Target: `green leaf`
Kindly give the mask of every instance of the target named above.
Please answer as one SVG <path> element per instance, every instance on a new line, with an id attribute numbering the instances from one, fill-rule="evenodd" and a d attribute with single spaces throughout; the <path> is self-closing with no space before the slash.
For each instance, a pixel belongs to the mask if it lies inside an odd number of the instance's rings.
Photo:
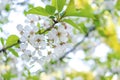
<path id="1" fill-rule="evenodd" d="M 120 10 L 120 0 L 117 0 L 115 7 L 116 9 Z"/>
<path id="2" fill-rule="evenodd" d="M 61 12 L 62 11 L 64 6 L 66 2 L 66 0 L 52 0 L 52 6 L 53 6 L 59 11 L 57 12 Z"/>
<path id="3" fill-rule="evenodd" d="M 52 0 L 52 4 L 50 4 L 56 8 L 57 8 L 57 0 Z"/>
<path id="4" fill-rule="evenodd" d="M 35 7 L 29 10 L 28 10 L 27 14 L 33 14 L 45 16 L 49 16 L 49 15 L 44 8 L 39 6 L 40 7 Z"/>
<path id="5" fill-rule="evenodd" d="M 0 26 L 0 32 L 3 32 L 3 30 Z"/>
<path id="6" fill-rule="evenodd" d="M 29 78 L 33 80 L 39 80 L 39 77 L 37 76 L 30 76 Z"/>
<path id="7" fill-rule="evenodd" d="M 80 32 L 81 30 L 80 26 L 75 23 L 70 19 L 64 19 L 63 21 L 71 25 L 75 28 L 79 30 Z"/>
<path id="8" fill-rule="evenodd" d="M 18 43 L 19 37 L 15 35 L 11 35 L 7 38 L 6 42 L 6 46 L 10 46 L 15 44 Z"/>
<path id="9" fill-rule="evenodd" d="M 1 36 L 0 41 L 4 47 L 4 40 Z"/>
<path id="10" fill-rule="evenodd" d="M 115 59 L 120 60 L 120 52 L 114 52 L 116 53 L 112 53 L 107 56 L 110 58 L 111 58 Z"/>
<path id="11" fill-rule="evenodd" d="M 17 77 L 17 75 L 12 73 L 11 71 L 7 71 L 6 73 L 2 74 L 2 76 L 4 79 L 5 80 L 11 80 L 13 78 Z"/>
<path id="12" fill-rule="evenodd" d="M 58 12 L 61 12 L 62 11 L 64 6 L 66 2 L 66 0 L 57 0 L 57 6 Z"/>
<path id="13" fill-rule="evenodd" d="M 6 4 L 5 9 L 6 11 L 10 11 L 10 4 Z"/>
<path id="14" fill-rule="evenodd" d="M 71 16 L 84 17 L 93 18 L 93 11 L 90 5 L 88 4 L 86 4 L 84 8 L 79 10 L 76 9 L 74 5 L 74 0 L 70 0 L 70 1 L 65 12 L 65 16 Z"/>
<path id="15" fill-rule="evenodd" d="M 32 4 L 28 4 L 28 8 L 34 8 L 34 5 Z"/>
<path id="16" fill-rule="evenodd" d="M 8 49 L 14 56 L 19 57 L 18 53 L 13 49 L 12 48 L 8 48 Z"/>
<path id="17" fill-rule="evenodd" d="M 83 33 L 87 33 L 88 31 L 88 30 L 84 24 L 85 23 L 79 23 L 81 24 L 77 24 L 81 27 Z"/>
<path id="18" fill-rule="evenodd" d="M 67 7 L 65 15 L 67 16 L 72 15 L 77 12 L 76 11 L 74 4 L 74 0 L 70 0 L 69 5 L 68 3 Z"/>
<path id="19" fill-rule="evenodd" d="M 48 18 L 55 19 L 55 16 L 51 16 Z"/>
<path id="20" fill-rule="evenodd" d="M 40 23 L 37 23 L 37 26 L 40 30 L 40 25 L 41 27 Z"/>
<path id="21" fill-rule="evenodd" d="M 53 15 L 55 12 L 56 8 L 52 6 L 48 5 L 46 5 L 45 9 L 48 14 Z"/>
<path id="22" fill-rule="evenodd" d="M 23 12 L 26 17 L 28 11 L 24 10 L 24 12 Z"/>

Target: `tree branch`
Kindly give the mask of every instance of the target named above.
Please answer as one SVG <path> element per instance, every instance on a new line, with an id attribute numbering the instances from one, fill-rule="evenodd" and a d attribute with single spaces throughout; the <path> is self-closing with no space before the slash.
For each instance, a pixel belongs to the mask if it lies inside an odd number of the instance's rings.
<path id="1" fill-rule="evenodd" d="M 0 52 L 1 53 L 2 52 L 6 52 L 7 48 L 8 49 L 21 43 L 18 39 L 18 42 L 6 47 L 1 49 Z"/>
<path id="2" fill-rule="evenodd" d="M 89 33 L 93 31 L 94 29 L 95 31 L 95 27 L 90 27 L 92 28 L 89 28 L 88 32 L 86 34 L 81 41 L 79 41 L 76 45 L 75 43 L 74 47 L 65 53 L 64 54 L 63 56 L 59 58 L 59 60 L 63 60 L 68 54 L 76 49 L 85 39 L 86 38 L 88 37 Z"/>
<path id="3" fill-rule="evenodd" d="M 4 52 L 8 49 L 21 43 L 23 43 L 19 41 L 21 40 L 18 40 L 18 42 L 9 46 L 6 47 L 1 49 L 0 52 L 0 53 L 3 52 Z M 48 28 L 41 33 L 39 34 L 43 34 L 48 31 L 49 31 L 54 27 L 56 23 L 57 23 L 59 22 L 53 19 L 53 23 L 54 22 L 51 27 Z"/>
<path id="4" fill-rule="evenodd" d="M 51 26 L 39 34 L 44 34 L 45 32 L 50 31 L 53 27 L 54 29 L 55 24 L 57 24 L 59 22 L 53 19 L 53 22 L 55 22 L 51 25 L 53 26 Z"/>

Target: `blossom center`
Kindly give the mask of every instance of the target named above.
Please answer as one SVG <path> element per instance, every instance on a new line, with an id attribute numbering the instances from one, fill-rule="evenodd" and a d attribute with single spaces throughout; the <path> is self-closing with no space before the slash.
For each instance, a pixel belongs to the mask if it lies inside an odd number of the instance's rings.
<path id="1" fill-rule="evenodd" d="M 40 39 L 35 40 L 39 43 L 40 41 L 41 43 L 41 39 Z"/>

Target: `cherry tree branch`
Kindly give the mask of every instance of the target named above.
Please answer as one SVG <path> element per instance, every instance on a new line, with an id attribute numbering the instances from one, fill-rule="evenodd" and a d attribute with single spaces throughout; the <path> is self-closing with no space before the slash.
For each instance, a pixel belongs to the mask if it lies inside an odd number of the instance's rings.
<path id="1" fill-rule="evenodd" d="M 76 44 L 75 43 L 74 47 L 65 53 L 64 54 L 63 56 L 59 58 L 59 60 L 63 60 L 69 53 L 74 51 L 84 40 L 88 37 L 89 33 L 93 31 L 94 29 L 95 31 L 95 27 L 91 27 L 83 38 L 83 39 Z"/>
<path id="2" fill-rule="evenodd" d="M 1 53 L 2 52 L 6 52 L 6 50 L 17 45 L 21 43 L 18 39 L 18 42 L 6 47 L 1 49 L 0 52 Z"/>
<path id="3" fill-rule="evenodd" d="M 59 22 L 53 19 L 53 22 L 55 22 L 51 25 L 53 26 L 51 26 L 39 34 L 44 34 L 45 32 L 50 31 L 53 27 L 54 29 L 55 24 L 57 24 Z"/>
<path id="4" fill-rule="evenodd" d="M 23 42 L 19 42 L 21 41 L 19 39 L 18 42 L 6 47 L 5 47 L 0 50 L 0 54 L 1 52 L 5 52 L 6 50 L 19 44 Z M 57 24 L 59 22 L 53 19 L 53 22 L 55 22 L 51 25 L 53 26 L 51 26 L 39 34 L 44 34 L 45 32 L 50 31 L 53 27 L 54 29 L 55 24 Z"/>

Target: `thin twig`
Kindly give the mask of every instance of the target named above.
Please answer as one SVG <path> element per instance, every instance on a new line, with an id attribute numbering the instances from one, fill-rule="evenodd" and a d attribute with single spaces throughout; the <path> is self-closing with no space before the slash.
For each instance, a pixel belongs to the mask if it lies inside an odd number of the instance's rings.
<path id="1" fill-rule="evenodd" d="M 51 25 L 53 26 L 51 26 L 39 34 L 44 34 L 45 32 L 50 31 L 53 27 L 54 29 L 55 24 L 59 22 L 54 20 L 52 21 L 55 22 Z"/>
<path id="2" fill-rule="evenodd" d="M 81 43 L 85 40 L 86 36 L 84 36 L 83 39 L 76 44 L 75 43 L 74 47 L 65 53 L 64 54 L 61 58 L 60 56 L 60 60 L 61 60 L 66 57 L 69 53 L 74 51 Z"/>
<path id="3" fill-rule="evenodd" d="M 84 37 L 83 38 L 83 39 L 76 44 L 75 43 L 74 47 L 65 53 L 64 54 L 63 56 L 59 58 L 59 60 L 63 60 L 69 53 L 74 51 L 85 39 L 86 38 L 88 37 L 89 33 L 93 31 L 94 29 L 95 31 L 95 27 L 91 27 Z"/>

